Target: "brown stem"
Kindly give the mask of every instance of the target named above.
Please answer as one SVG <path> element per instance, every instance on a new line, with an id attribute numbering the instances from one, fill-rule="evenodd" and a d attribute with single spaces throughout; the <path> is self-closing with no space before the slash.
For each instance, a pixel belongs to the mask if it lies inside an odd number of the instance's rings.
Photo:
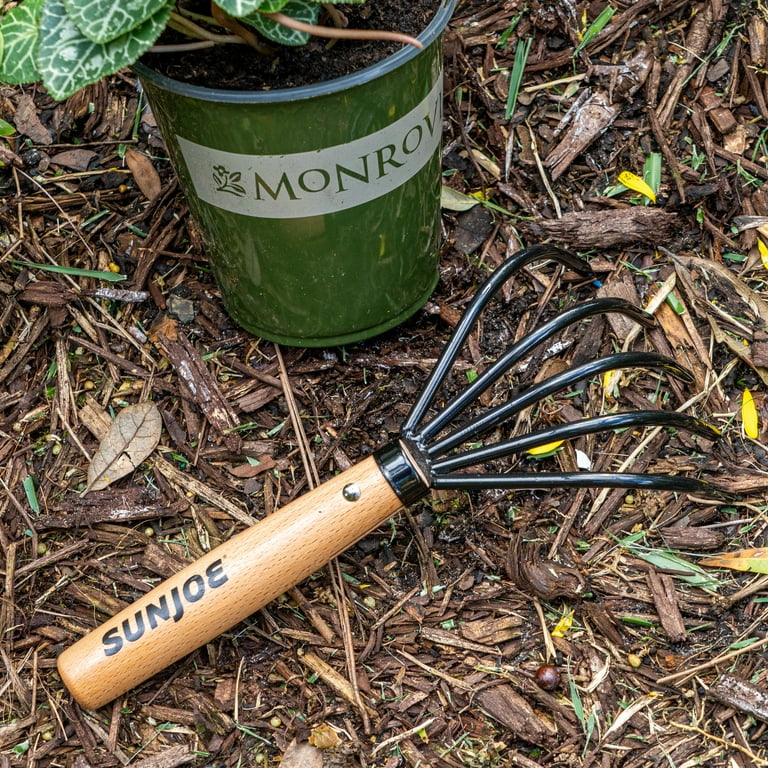
<path id="1" fill-rule="evenodd" d="M 304 23 L 279 12 L 262 14 L 266 17 L 289 28 L 318 37 L 337 39 L 382 40 L 389 40 L 411 45 L 419 49 L 423 48 L 422 43 L 412 36 L 397 32 L 372 30 L 346 29 L 341 29 Z"/>
<path id="2" fill-rule="evenodd" d="M 346 19 L 332 3 L 328 2 L 323 2 L 322 5 L 333 23 L 333 26 L 337 28 L 342 28 L 346 27 Z"/>
<path id="3" fill-rule="evenodd" d="M 247 44 L 263 55 L 270 55 L 273 53 L 272 49 L 264 45 L 253 31 L 235 19 L 226 15 L 222 9 L 214 2 L 211 2 L 211 9 L 212 15 L 218 24 L 232 32 L 243 39 Z"/>
<path id="4" fill-rule="evenodd" d="M 187 52 L 206 49 L 218 44 L 210 40 L 200 40 L 194 42 L 175 44 L 162 44 L 154 45 L 147 49 L 148 53 L 170 54 Z M 229 42 L 245 42 L 238 38 L 234 38 Z"/>
<path id="5" fill-rule="evenodd" d="M 189 37 L 194 38 L 199 41 L 207 41 L 213 44 L 222 43 L 244 42 L 239 36 L 225 35 L 220 35 L 213 33 L 189 19 L 176 13 L 171 13 L 168 23 L 169 27 Z"/>

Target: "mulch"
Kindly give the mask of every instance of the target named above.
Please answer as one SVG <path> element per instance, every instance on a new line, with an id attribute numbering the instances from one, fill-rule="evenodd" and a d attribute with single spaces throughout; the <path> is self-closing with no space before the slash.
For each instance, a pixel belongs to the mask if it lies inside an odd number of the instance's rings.
<path id="1" fill-rule="evenodd" d="M 225 315 L 200 239 L 130 72 L 58 104 L 37 89 L 0 88 L 0 114 L 17 129 L 1 142 L 0 306 L 0 765 L 78 768 L 273 765 L 294 766 L 729 766 L 768 766 L 768 575 L 697 566 L 707 555 L 768 546 L 765 426 L 768 365 L 766 262 L 759 239 L 768 233 L 767 93 L 768 17 L 762 4 L 642 0 L 614 4 L 612 22 L 584 46 L 580 37 L 605 4 L 462 0 L 446 40 L 445 184 L 482 202 L 461 211 L 445 209 L 440 284 L 424 309 L 393 332 L 343 349 L 281 349 L 240 329 Z M 488 310 L 448 384 L 454 389 L 559 308 L 600 293 L 655 307 L 656 328 L 638 333 L 612 314 L 568 330 L 551 358 L 515 370 L 489 393 L 482 408 L 503 399 L 507 388 L 623 348 L 667 354 L 692 371 L 692 385 L 640 369 L 582 383 L 522 415 L 519 430 L 617 409 L 660 407 L 692 413 L 723 431 L 715 442 L 671 430 L 633 430 L 577 441 L 548 458 L 521 458 L 524 471 L 572 470 L 581 450 L 598 470 L 654 471 L 704 477 L 740 495 L 733 502 L 697 495 L 642 490 L 442 491 L 396 515 L 334 561 L 242 623 L 98 711 L 82 710 L 55 672 L 61 651 L 167 576 L 288 502 L 392 440 L 458 317 L 484 277 L 521 246 L 552 241 L 589 257 L 602 287 L 546 264 L 525 268 Z M 89 465 L 112 420 L 126 405 L 154 401 L 164 426 L 157 448 L 133 473 L 83 496 Z M 661 155 L 661 185 L 654 205 L 632 190 L 606 195 L 624 170 L 640 176 L 651 155 Z M 514 111 L 506 118 L 509 78 L 519 40 L 532 43 Z M 50 264 L 122 272 L 129 279 L 113 284 L 44 270 Z M 753 392 L 761 422 L 758 438 L 745 437 L 741 408 L 745 387 Z"/>

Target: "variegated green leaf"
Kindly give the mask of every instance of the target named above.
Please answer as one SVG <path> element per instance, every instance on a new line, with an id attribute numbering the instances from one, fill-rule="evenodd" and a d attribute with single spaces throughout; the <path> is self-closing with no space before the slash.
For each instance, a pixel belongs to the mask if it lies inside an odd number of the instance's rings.
<path id="1" fill-rule="evenodd" d="M 171 5 L 166 5 L 151 18 L 134 30 L 106 44 L 96 44 L 83 35 L 67 15 L 64 5 L 58 0 L 46 0 L 40 19 L 40 35 L 37 60 L 37 64 L 45 86 L 55 99 L 64 99 L 84 87 L 135 62 L 157 39 L 165 27 L 171 12 Z"/>
<path id="2" fill-rule="evenodd" d="M 240 18 L 248 15 L 260 9 L 266 0 L 217 0 L 216 4 L 225 11 L 228 15 Z"/>
<path id="3" fill-rule="evenodd" d="M 281 12 L 290 0 L 264 0 L 259 8 L 259 13 L 270 13 Z"/>
<path id="4" fill-rule="evenodd" d="M 62 0 L 69 18 L 87 38 L 97 43 L 107 43 L 135 29 L 148 20 L 166 6 L 173 5 L 173 0 L 118 0 Z"/>
<path id="5" fill-rule="evenodd" d="M 2 40 L 2 56 L 0 68 L 0 81 L 7 83 L 31 83 L 41 78 L 34 58 L 34 54 L 38 32 L 38 23 L 44 0 L 27 0 L 4 14 L 0 22 L 0 36 Z"/>
<path id="6" fill-rule="evenodd" d="M 267 38 L 282 45 L 299 46 L 308 42 L 310 36 L 306 33 L 295 30 L 278 23 L 256 12 L 244 20 L 255 28 Z M 282 13 L 299 21 L 311 24 L 316 24 L 319 16 L 319 5 L 311 0 L 291 0 L 282 9 Z"/>

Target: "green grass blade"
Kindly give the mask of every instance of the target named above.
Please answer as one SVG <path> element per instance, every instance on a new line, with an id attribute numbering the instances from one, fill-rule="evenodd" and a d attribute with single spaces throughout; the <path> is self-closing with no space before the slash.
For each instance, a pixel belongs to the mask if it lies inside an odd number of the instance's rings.
<path id="1" fill-rule="evenodd" d="M 36 492 L 35 482 L 31 476 L 27 475 L 23 480 L 22 485 L 29 505 L 35 514 L 39 515 L 41 511 Z"/>
<path id="2" fill-rule="evenodd" d="M 661 153 L 650 153 L 644 162 L 643 177 L 644 181 L 650 186 L 654 193 L 658 196 L 661 184 L 662 162 L 662 157 Z"/>
<path id="3" fill-rule="evenodd" d="M 94 278 L 111 282 L 118 282 L 126 279 L 125 275 L 102 271 L 84 269 L 58 265 L 42 264 L 11 259 L 9 262 L 15 265 L 32 269 L 73 276 Z"/>
<path id="4" fill-rule="evenodd" d="M 527 38 L 524 40 L 520 40 L 517 45 L 513 67 L 510 74 L 509 91 L 506 106 L 505 119 L 509 119 L 514 112 L 516 105 L 519 91 L 533 38 Z"/>
<path id="5" fill-rule="evenodd" d="M 610 21 L 616 10 L 607 5 L 585 31 L 579 43 L 574 51 L 573 56 L 578 55 L 605 27 Z"/>

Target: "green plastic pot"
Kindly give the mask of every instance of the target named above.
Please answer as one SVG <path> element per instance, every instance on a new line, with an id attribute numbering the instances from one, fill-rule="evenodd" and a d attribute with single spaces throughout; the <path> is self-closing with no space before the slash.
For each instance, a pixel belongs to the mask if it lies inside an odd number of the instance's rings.
<path id="1" fill-rule="evenodd" d="M 348 76 L 310 86 L 283 90 L 239 92 L 196 87 L 174 81 L 138 63 L 136 68 L 192 212 L 206 241 L 207 253 L 227 311 L 239 325 L 258 336 L 292 346 L 321 346 L 346 344 L 374 336 L 403 322 L 423 305 L 436 285 L 440 235 L 440 144 L 442 113 L 442 34 L 455 7 L 455 0 L 443 0 L 435 17 L 419 38 L 425 48 L 405 47 L 382 62 Z"/>

